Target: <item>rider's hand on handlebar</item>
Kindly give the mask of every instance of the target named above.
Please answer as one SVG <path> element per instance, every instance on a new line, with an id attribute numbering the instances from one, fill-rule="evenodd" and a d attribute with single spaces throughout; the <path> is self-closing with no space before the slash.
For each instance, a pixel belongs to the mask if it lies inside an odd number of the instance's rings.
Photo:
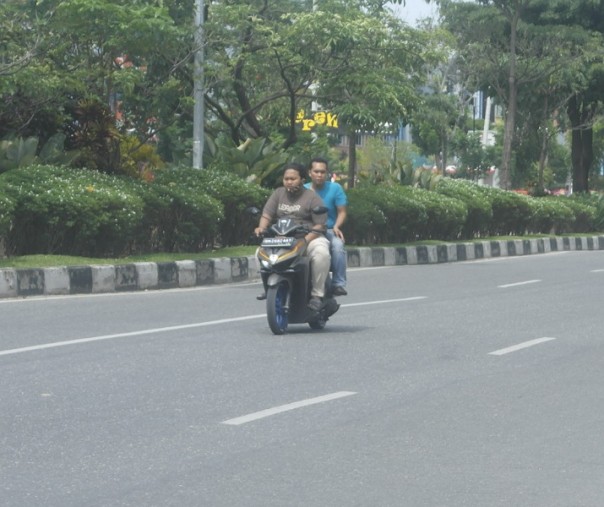
<path id="1" fill-rule="evenodd" d="M 266 229 L 259 227 L 258 227 L 254 229 L 254 231 L 255 235 L 259 237 L 263 236 L 266 232 Z"/>

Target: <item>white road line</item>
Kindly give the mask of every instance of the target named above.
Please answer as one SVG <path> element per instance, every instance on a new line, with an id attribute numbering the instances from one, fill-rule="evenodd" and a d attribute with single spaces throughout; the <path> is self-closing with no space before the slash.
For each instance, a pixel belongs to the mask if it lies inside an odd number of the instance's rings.
<path id="1" fill-rule="evenodd" d="M 491 355 L 495 355 L 499 356 L 514 352 L 523 349 L 527 348 L 546 342 L 551 341 L 557 339 L 552 337 L 545 337 L 536 339 L 525 342 L 512 346 L 494 351 L 489 353 Z"/>
<path id="2" fill-rule="evenodd" d="M 0 350 L 0 356 L 5 356 L 28 352 L 67 346 L 107 340 L 139 336 L 169 332 L 210 326 L 243 321 L 257 319 L 266 317 L 265 313 L 253 315 L 223 319 L 183 325 L 149 329 L 130 332 L 107 335 L 62 341 L 12 349 Z M 426 298 L 425 297 L 415 297 L 378 301 L 373 301 L 342 305 L 342 307 L 362 306 L 407 301 L 411 301 Z"/>
<path id="3" fill-rule="evenodd" d="M 531 280 L 509 284 L 499 285 L 498 288 L 507 288 L 525 285 L 537 283 L 541 282 L 541 280 L 536 279 L 538 280 Z"/>
<path id="4" fill-rule="evenodd" d="M 539 260 L 544 256 L 568 255 L 571 251 L 555 251 L 539 254 L 526 254 L 514 256 L 493 257 L 487 258 L 475 259 L 471 259 L 463 261 L 457 261 L 463 264 L 474 264 L 494 262 L 510 261 L 525 260 Z"/>
<path id="5" fill-rule="evenodd" d="M 151 329 L 122 333 L 78 339 L 56 342 L 0 351 L 0 356 L 9 355 L 52 348 L 79 344 L 106 340 L 161 333 L 208 326 L 255 319 L 260 318 L 264 318 L 266 314 L 260 314 L 235 318 L 223 319 L 192 324 Z"/>
<path id="6" fill-rule="evenodd" d="M 596 269 L 591 271 L 593 273 L 599 273 L 604 272 L 604 269 Z"/>
<path id="7" fill-rule="evenodd" d="M 412 297 L 397 299 L 384 300 L 358 303 L 344 304 L 340 305 L 343 307 L 347 307 L 364 306 L 389 303 L 403 302 L 427 299 L 427 296 L 418 296 L 416 297 Z"/>
<path id="8" fill-rule="evenodd" d="M 343 391 L 304 400 L 292 403 L 271 408 L 239 417 L 223 421 L 222 424 L 231 425 L 240 425 L 281 413 L 312 405 L 321 403 L 357 394 L 356 392 Z"/>

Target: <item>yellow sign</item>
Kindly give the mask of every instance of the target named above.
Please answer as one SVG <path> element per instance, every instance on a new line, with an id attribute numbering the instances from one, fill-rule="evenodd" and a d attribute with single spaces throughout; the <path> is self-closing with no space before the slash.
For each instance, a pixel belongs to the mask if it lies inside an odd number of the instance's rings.
<path id="1" fill-rule="evenodd" d="M 297 114 L 296 119 L 296 123 L 302 123 L 302 131 L 310 131 L 318 125 L 325 125 L 331 128 L 338 128 L 338 122 L 337 115 L 330 113 L 331 112 L 319 111 L 314 113 L 311 118 L 306 118 L 305 111 L 301 109 Z"/>

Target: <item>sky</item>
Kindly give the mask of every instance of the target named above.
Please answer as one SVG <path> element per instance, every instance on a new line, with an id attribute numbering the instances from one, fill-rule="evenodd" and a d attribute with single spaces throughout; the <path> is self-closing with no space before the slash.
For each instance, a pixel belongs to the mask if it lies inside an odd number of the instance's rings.
<path id="1" fill-rule="evenodd" d="M 428 3 L 424 0 L 405 0 L 405 6 L 395 4 L 391 5 L 394 11 L 398 16 L 409 24 L 409 25 L 416 26 L 418 20 L 422 18 L 431 17 L 437 18 L 438 10 L 434 2 Z"/>

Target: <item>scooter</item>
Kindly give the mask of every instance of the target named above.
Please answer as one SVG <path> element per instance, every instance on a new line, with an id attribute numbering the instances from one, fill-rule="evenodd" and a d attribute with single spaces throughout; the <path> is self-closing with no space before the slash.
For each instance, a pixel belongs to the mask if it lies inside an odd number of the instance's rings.
<path id="1" fill-rule="evenodd" d="M 312 329 L 319 330 L 324 328 L 329 317 L 338 311 L 339 305 L 333 296 L 330 277 L 326 280 L 325 294 L 322 304 L 317 312 L 307 307 L 311 294 L 310 259 L 304 255 L 306 244 L 299 236 L 309 233 L 309 229 L 296 223 L 291 218 L 283 218 L 272 224 L 262 239 L 256 254 L 260 264 L 260 272 L 266 295 L 267 320 L 271 331 L 278 336 L 287 332 L 288 324 L 307 323 Z M 313 213 L 321 214 L 327 212 L 327 208 L 322 206 L 312 209 Z M 252 214 L 261 214 L 257 208 L 249 208 Z"/>

